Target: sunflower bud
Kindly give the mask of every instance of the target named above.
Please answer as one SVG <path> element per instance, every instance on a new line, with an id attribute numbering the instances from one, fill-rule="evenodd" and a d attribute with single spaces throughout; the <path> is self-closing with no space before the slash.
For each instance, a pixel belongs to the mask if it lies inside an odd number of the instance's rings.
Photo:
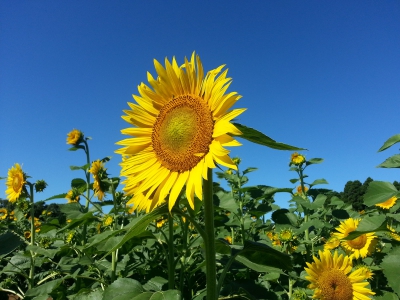
<path id="1" fill-rule="evenodd" d="M 44 180 L 37 180 L 35 184 L 35 188 L 36 192 L 43 192 L 44 190 L 48 185 Z"/>

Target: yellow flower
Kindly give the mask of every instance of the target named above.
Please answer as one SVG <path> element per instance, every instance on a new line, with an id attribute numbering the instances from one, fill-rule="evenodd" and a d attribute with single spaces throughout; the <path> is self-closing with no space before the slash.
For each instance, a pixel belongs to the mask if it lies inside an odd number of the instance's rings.
<path id="1" fill-rule="evenodd" d="M 230 244 L 232 244 L 232 237 L 231 236 L 227 236 L 226 238 L 225 236 L 225 240 Z"/>
<path id="2" fill-rule="evenodd" d="M 279 238 L 282 242 L 286 242 L 290 241 L 294 238 L 293 233 L 293 231 L 289 229 L 282 229 L 280 233 Z"/>
<path id="3" fill-rule="evenodd" d="M 82 141 L 83 137 L 83 133 L 80 131 L 76 129 L 73 129 L 72 131 L 67 134 L 67 138 L 66 140 L 67 144 L 76 145 L 80 143 Z"/>
<path id="4" fill-rule="evenodd" d="M 70 231 L 67 235 L 66 239 L 66 243 L 70 243 L 73 239 L 75 234 L 75 231 Z"/>
<path id="5" fill-rule="evenodd" d="M 8 171 L 8 175 L 6 183 L 7 189 L 6 191 L 7 197 L 10 202 L 14 202 L 18 199 L 22 192 L 24 188 L 25 183 L 26 183 L 25 179 L 25 175 L 22 170 L 21 166 L 17 163 L 12 167 Z"/>
<path id="6" fill-rule="evenodd" d="M 305 160 L 305 157 L 302 155 L 296 152 L 294 152 L 291 156 L 291 163 L 298 165 L 302 164 Z"/>
<path id="7" fill-rule="evenodd" d="M 103 225 L 106 226 L 110 226 L 113 222 L 113 217 L 109 215 L 108 215 L 104 218 L 103 223 Z"/>
<path id="8" fill-rule="evenodd" d="M 67 219 L 66 221 L 67 223 L 71 223 L 72 220 L 71 219 Z"/>
<path id="9" fill-rule="evenodd" d="M 273 240 L 274 233 L 271 231 L 270 231 L 266 233 L 267 237 L 271 240 Z"/>
<path id="10" fill-rule="evenodd" d="M 68 200 L 68 203 L 75 203 L 79 202 L 80 198 L 80 194 L 78 190 L 77 189 L 73 189 L 69 191 L 68 192 L 65 198 L 66 199 Z"/>
<path id="11" fill-rule="evenodd" d="M 332 250 L 336 248 L 340 245 L 340 239 L 336 236 L 331 236 L 328 240 L 324 245 L 324 250 Z"/>
<path id="12" fill-rule="evenodd" d="M 134 195 L 128 203 L 140 210 L 151 211 L 167 200 L 170 212 L 185 184 L 186 186 L 186 195 L 190 206 L 194 209 L 194 194 L 202 201 L 202 178 L 207 179 L 208 169 L 216 168 L 216 163 L 232 169 L 237 170 L 237 166 L 228 155 L 231 152 L 223 147 L 242 145 L 230 136 L 242 134 L 230 121 L 246 110 L 244 109 L 229 110 L 241 96 L 234 92 L 224 94 L 232 81 L 227 76 L 227 70 L 222 71 L 224 65 L 210 71 L 204 76 L 202 64 L 199 56 L 193 53 L 189 62 L 185 57 L 185 63 L 179 67 L 175 59 L 165 61 L 165 69 L 157 60 L 153 60 L 158 76 L 154 79 L 149 72 L 147 76 L 151 88 L 142 82 L 138 88 L 140 96 L 132 95 L 137 104 L 128 103 L 131 109 L 123 111 L 127 114 L 122 118 L 134 126 L 121 132 L 132 137 L 116 143 L 124 147 L 116 151 L 123 156 L 121 175 L 126 177 L 124 191 L 128 195 Z"/>
<path id="13" fill-rule="evenodd" d="M 361 265 L 356 265 L 354 269 L 357 270 L 362 270 L 362 272 L 366 279 L 372 279 L 374 274 L 370 268 L 366 265 L 360 264 Z"/>
<path id="14" fill-rule="evenodd" d="M 299 194 L 303 194 L 303 191 L 301 185 L 300 185 L 295 189 L 297 189 L 297 193 Z M 304 191 L 306 192 L 310 189 L 308 187 L 304 186 Z"/>
<path id="15" fill-rule="evenodd" d="M 13 211 L 9 214 L 9 218 L 13 221 L 17 221 L 17 219 L 15 215 L 15 212 Z"/>
<path id="16" fill-rule="evenodd" d="M 161 219 L 156 221 L 156 227 L 159 228 L 160 228 L 165 224 L 166 220 L 165 219 Z"/>
<path id="17" fill-rule="evenodd" d="M 104 184 L 101 179 L 105 179 L 107 175 L 106 170 L 104 167 L 104 163 L 99 160 L 97 160 L 92 163 L 91 169 L 90 167 L 89 172 L 92 173 L 94 180 L 93 187 L 95 194 L 96 197 L 101 201 L 102 201 L 105 195 L 105 189 Z"/>
<path id="18" fill-rule="evenodd" d="M 391 226 L 387 225 L 387 228 L 390 230 L 389 235 L 392 238 L 397 241 L 400 241 L 400 235 L 396 233 L 395 228 L 394 230 Z"/>
<path id="19" fill-rule="evenodd" d="M 339 256 L 337 251 L 334 252 L 333 257 L 329 250 L 319 251 L 320 259 L 313 257 L 314 263 L 306 263 L 308 267 L 304 268 L 308 275 L 304 278 L 310 282 L 309 288 L 314 290 L 313 298 L 317 299 L 332 300 L 360 300 L 369 299 L 369 296 L 376 294 L 366 287 L 368 286 L 366 276 L 361 269 L 352 272 L 352 261 L 350 257 L 342 255 Z"/>
<path id="20" fill-rule="evenodd" d="M 349 218 L 348 220 L 342 221 L 337 229 L 335 230 L 339 231 L 332 234 L 341 240 L 341 245 L 346 251 L 351 252 L 354 257 L 358 259 L 360 257 L 364 258 L 373 250 L 369 247 L 376 244 L 372 242 L 376 237 L 374 232 L 363 234 L 356 238 L 351 240 L 342 240 L 346 237 L 352 232 L 356 230 L 359 224 L 360 219 Z"/>
<path id="21" fill-rule="evenodd" d="M 394 196 L 390 198 L 384 202 L 376 204 L 374 205 L 380 207 L 384 209 L 389 209 L 395 205 L 398 198 L 395 196 Z"/>
<path id="22" fill-rule="evenodd" d="M 30 231 L 26 231 L 24 232 L 24 236 L 26 239 L 30 239 L 31 235 L 31 232 Z"/>
<path id="23" fill-rule="evenodd" d="M 7 209 L 3 208 L 0 208 L 0 220 L 5 220 L 7 218 L 8 214 L 8 213 Z"/>

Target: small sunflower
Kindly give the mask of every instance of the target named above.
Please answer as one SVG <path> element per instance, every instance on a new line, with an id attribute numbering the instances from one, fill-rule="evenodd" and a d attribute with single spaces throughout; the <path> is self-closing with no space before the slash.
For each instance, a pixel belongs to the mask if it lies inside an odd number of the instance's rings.
<path id="1" fill-rule="evenodd" d="M 297 194 L 301 195 L 303 194 L 303 190 L 301 185 L 299 185 L 298 187 L 297 185 L 296 191 L 297 189 Z M 306 193 L 309 189 L 308 187 L 304 186 L 304 190 Z"/>
<path id="2" fill-rule="evenodd" d="M 101 201 L 104 199 L 105 195 L 105 191 L 106 189 L 105 184 L 102 180 L 107 178 L 107 175 L 106 170 L 102 161 L 98 160 L 97 160 L 93 162 L 91 167 L 89 171 L 93 176 L 94 180 L 93 187 L 95 194 L 96 197 Z"/>
<path id="3" fill-rule="evenodd" d="M 291 156 L 291 163 L 296 164 L 294 165 L 299 165 L 303 163 L 305 160 L 305 156 L 300 154 L 296 152 L 294 152 Z"/>
<path id="4" fill-rule="evenodd" d="M 17 221 L 17 219 L 15 215 L 15 213 L 13 210 L 9 215 L 10 220 L 15 221 Z"/>
<path id="5" fill-rule="evenodd" d="M 389 235 L 391 238 L 397 241 L 400 241 L 400 236 L 398 233 L 397 234 L 395 229 L 388 225 L 387 224 L 387 228 L 390 230 Z"/>
<path id="6" fill-rule="evenodd" d="M 352 232 L 356 230 L 359 224 L 360 219 L 349 218 L 348 220 L 342 221 L 336 229 L 338 232 L 333 233 L 333 237 L 334 236 L 341 240 L 341 245 L 346 251 L 351 252 L 354 257 L 358 259 L 360 257 L 364 258 L 369 255 L 372 249 L 371 249 L 375 244 L 374 239 L 378 238 L 376 237 L 374 232 L 363 234 L 356 238 L 351 240 L 342 240 L 345 238 Z"/>
<path id="7" fill-rule="evenodd" d="M 160 228 L 165 224 L 166 220 L 167 219 L 158 219 L 160 220 L 156 220 L 156 227 L 159 228 Z"/>
<path id="8" fill-rule="evenodd" d="M 373 278 L 374 273 L 372 271 L 367 265 L 359 264 L 354 267 L 355 270 L 360 270 L 358 269 L 362 270 L 363 274 L 364 275 L 367 280 L 368 278 L 368 280 Z"/>
<path id="9" fill-rule="evenodd" d="M 8 213 L 7 209 L 3 208 L 0 208 L 0 220 L 5 220 L 7 218 L 8 214 Z"/>
<path id="10" fill-rule="evenodd" d="M 313 298 L 327 300 L 364 300 L 375 294 L 367 286 L 366 276 L 361 269 L 352 272 L 352 262 L 351 258 L 342 254 L 339 256 L 337 251 L 334 252 L 333 257 L 329 250 L 322 251 L 319 251 L 319 258 L 313 257 L 314 263 L 307 263 L 308 269 L 306 266 L 305 270 L 309 276 L 304 277 L 310 282 L 309 288 L 314 290 Z"/>
<path id="11" fill-rule="evenodd" d="M 113 222 L 113 217 L 109 215 L 106 215 L 103 221 L 103 225 L 106 226 L 110 226 Z"/>
<path id="12" fill-rule="evenodd" d="M 340 239 L 336 236 L 331 236 L 326 242 L 324 245 L 324 250 L 332 250 L 336 248 L 340 245 Z"/>
<path id="13" fill-rule="evenodd" d="M 68 191 L 68 192 L 65 197 L 68 201 L 68 203 L 75 203 L 79 202 L 80 198 L 80 193 L 77 189 L 73 188 L 72 190 Z"/>
<path id="14" fill-rule="evenodd" d="M 26 231 L 24 232 L 24 236 L 26 239 L 30 239 L 31 235 L 31 232 L 30 231 Z"/>
<path id="15" fill-rule="evenodd" d="M 389 209 L 395 205 L 398 198 L 395 196 L 394 196 L 390 198 L 384 202 L 376 204 L 374 205 L 377 206 L 384 209 Z"/>
<path id="16" fill-rule="evenodd" d="M 208 169 L 216 168 L 216 163 L 232 169 L 237 170 L 237 166 L 229 156 L 230 152 L 225 147 L 242 145 L 230 136 L 242 134 L 230 121 L 245 111 L 245 109 L 228 110 L 242 97 L 235 92 L 226 93 L 232 79 L 227 77 L 227 70 L 222 71 L 224 65 L 210 71 L 204 76 L 203 68 L 199 56 L 193 53 L 189 62 L 185 57 L 185 63 L 179 67 L 174 57 L 171 61 L 165 58 L 165 67 L 154 59 L 155 68 L 158 76 L 154 79 L 150 73 L 146 74 L 151 88 L 142 82 L 138 88 L 140 96 L 132 95 L 137 104 L 128 103 L 131 109 L 123 111 L 127 114 L 122 118 L 135 127 L 122 130 L 122 133 L 132 137 L 116 143 L 124 147 L 116 151 L 123 156 L 121 175 L 126 177 L 124 190 L 127 195 L 134 195 L 128 204 L 134 204 L 134 209 L 150 211 L 167 200 L 170 211 L 173 207 L 182 189 L 186 186 L 186 195 L 190 206 L 194 209 L 194 194 L 202 201 L 202 178 L 207 179 Z"/>
<path id="17" fill-rule="evenodd" d="M 67 138 L 66 140 L 67 144 L 76 145 L 77 145 L 82 141 L 83 137 L 83 133 L 80 131 L 76 129 L 73 129 L 72 131 L 67 134 Z"/>
<path id="18" fill-rule="evenodd" d="M 15 202 L 19 197 L 23 191 L 24 190 L 24 186 L 26 182 L 26 176 L 23 172 L 21 166 L 17 163 L 12 167 L 8 171 L 8 175 L 6 183 L 7 187 L 6 193 L 7 197 L 10 202 Z"/>
<path id="19" fill-rule="evenodd" d="M 232 237 L 230 236 L 226 236 L 224 239 L 230 244 L 232 244 Z"/>
<path id="20" fill-rule="evenodd" d="M 293 232 L 291 229 L 283 229 L 280 231 L 279 238 L 282 242 L 287 242 L 291 241 L 294 237 Z"/>

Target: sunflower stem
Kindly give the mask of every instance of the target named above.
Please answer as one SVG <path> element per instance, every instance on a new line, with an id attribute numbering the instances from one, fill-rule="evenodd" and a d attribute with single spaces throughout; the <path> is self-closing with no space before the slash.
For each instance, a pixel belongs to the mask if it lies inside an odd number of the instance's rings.
<path id="1" fill-rule="evenodd" d="M 209 179 L 203 181 L 204 205 L 205 234 L 206 237 L 205 242 L 206 273 L 207 300 L 216 300 L 218 297 L 216 289 L 216 268 L 215 245 L 214 220 L 213 193 L 212 169 L 209 168 L 207 172 L 207 178 Z"/>
<path id="2" fill-rule="evenodd" d="M 30 202 L 31 206 L 30 210 L 31 222 L 31 230 L 30 245 L 33 246 L 35 242 L 35 229 L 34 208 L 34 194 L 33 187 L 34 189 L 34 184 L 28 183 L 28 184 L 30 188 Z M 35 264 L 35 260 L 34 258 L 35 254 L 31 249 L 30 253 L 30 257 L 31 263 L 29 275 L 29 287 L 30 289 L 34 287 L 34 282 Z"/>
<path id="3" fill-rule="evenodd" d="M 89 205 L 90 189 L 90 173 L 86 170 L 85 169 L 86 181 L 87 185 L 86 190 L 86 203 L 84 209 L 84 213 L 88 212 Z M 89 147 L 86 139 L 83 140 L 83 141 L 85 145 L 85 149 L 84 150 L 86 154 L 86 158 L 88 166 L 89 169 L 90 167 L 90 162 Z M 86 245 L 87 241 L 87 226 L 86 222 L 83 226 L 82 234 L 83 238 L 82 245 Z"/>
<path id="4" fill-rule="evenodd" d="M 112 252 L 111 279 L 111 283 L 115 281 L 116 274 L 117 258 L 117 250 L 116 250 Z M 110 179 L 111 188 L 113 200 L 114 212 L 114 216 L 117 216 L 117 209 L 118 209 L 117 205 L 115 192 L 114 183 L 112 179 Z M 115 217 L 113 220 L 112 232 L 113 231 L 117 230 L 117 221 Z"/>
<path id="5" fill-rule="evenodd" d="M 174 248 L 173 219 L 171 213 L 168 213 L 168 224 L 169 228 L 168 247 L 168 285 L 169 289 L 174 289 L 175 287 L 175 271 L 174 252 Z"/>

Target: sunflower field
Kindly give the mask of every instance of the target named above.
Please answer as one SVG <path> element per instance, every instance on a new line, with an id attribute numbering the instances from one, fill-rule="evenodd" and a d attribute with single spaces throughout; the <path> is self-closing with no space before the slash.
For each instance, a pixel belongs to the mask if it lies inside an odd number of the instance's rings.
<path id="1" fill-rule="evenodd" d="M 205 73 L 199 56 L 194 53 L 179 66 L 175 59 L 165 61 L 165 66 L 155 60 L 156 78 L 148 72 L 148 85 L 141 83 L 123 118 L 129 126 L 121 132 L 129 137 L 117 143 L 122 147 L 115 152 L 121 155 L 121 172 L 117 176 L 106 173 L 109 157 L 92 160 L 89 149 L 90 140 L 82 131 L 75 129 L 67 134 L 67 144 L 77 155 L 77 164 L 69 168 L 81 176 L 72 180 L 71 189 L 45 200 L 63 199 L 51 209 L 42 209 L 35 200 L 48 184 L 43 180 L 35 180 L 17 162 L 2 178 L 5 183 L 6 205 L 0 206 L 0 299 L 73 300 L 215 299 L 285 299 L 362 300 L 367 299 L 394 300 L 400 297 L 400 217 L 400 192 L 391 182 L 371 181 L 364 198 L 364 210 L 358 211 L 328 190 L 319 187 L 327 180 L 307 177 L 307 169 L 323 162 L 322 158 L 306 158 L 299 147 L 279 143 L 258 131 L 234 121 L 246 109 L 230 109 L 242 97 L 235 92 L 227 92 L 231 82 L 223 65 Z M 289 169 L 294 175 L 285 188 L 251 184 L 246 174 L 257 171 L 256 167 L 244 167 L 240 158 L 231 158 L 227 147 L 240 146 L 237 137 L 278 150 L 291 151 Z M 400 168 L 400 153 L 386 159 L 379 168 Z M 275 204 L 274 197 L 278 193 L 286 193 L 290 199 L 286 209 Z M 387 140 L 378 151 L 383 151 L 400 142 L 400 133 Z"/>

